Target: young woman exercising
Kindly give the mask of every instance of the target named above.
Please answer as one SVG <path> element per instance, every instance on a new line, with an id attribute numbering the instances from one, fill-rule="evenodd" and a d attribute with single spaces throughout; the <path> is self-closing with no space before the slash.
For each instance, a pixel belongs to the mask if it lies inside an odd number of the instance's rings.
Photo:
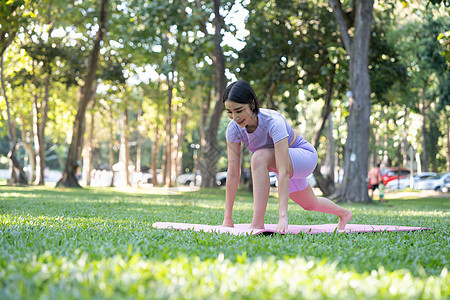
<path id="1" fill-rule="evenodd" d="M 256 95 L 251 86 L 246 82 L 241 80 L 230 84 L 223 95 L 223 99 L 228 115 L 232 120 L 228 125 L 226 133 L 228 158 L 228 166 L 226 186 L 226 200 L 223 227 L 234 227 L 232 212 L 240 176 L 240 145 L 242 141 L 253 154 L 251 160 L 254 208 L 251 229 L 264 229 L 264 218 L 269 196 L 270 188 L 269 171 L 275 171 L 278 175 L 279 217 L 277 232 L 286 232 L 288 228 L 288 218 L 287 214 L 289 198 L 306 210 L 333 214 L 339 217 L 337 230 L 343 230 L 352 216 L 351 211 L 343 208 L 326 198 L 316 197 L 306 178 L 315 169 L 318 159 L 317 153 L 313 146 L 295 132 L 282 116 L 277 111 L 266 109 L 260 109 Z"/>

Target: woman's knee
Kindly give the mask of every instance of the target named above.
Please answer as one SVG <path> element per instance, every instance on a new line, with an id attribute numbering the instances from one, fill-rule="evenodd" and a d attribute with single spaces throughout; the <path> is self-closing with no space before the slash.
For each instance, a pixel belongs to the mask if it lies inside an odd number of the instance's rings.
<path id="1" fill-rule="evenodd" d="M 274 155 L 273 151 L 270 151 L 270 149 L 260 149 L 262 150 L 255 151 L 252 156 L 251 159 L 251 165 L 253 169 L 262 167 L 263 168 L 268 169 L 270 165 L 272 160 L 274 159 Z"/>

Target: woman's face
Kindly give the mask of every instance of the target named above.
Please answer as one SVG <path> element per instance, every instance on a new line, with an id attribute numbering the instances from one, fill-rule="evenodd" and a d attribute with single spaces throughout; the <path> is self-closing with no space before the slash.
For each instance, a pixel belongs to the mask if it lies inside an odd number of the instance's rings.
<path id="1" fill-rule="evenodd" d="M 230 100 L 227 100 L 224 102 L 229 118 L 234 120 L 241 128 L 248 126 L 252 127 L 257 126 L 257 119 L 251 109 L 250 104 L 243 104 L 235 102 Z"/>

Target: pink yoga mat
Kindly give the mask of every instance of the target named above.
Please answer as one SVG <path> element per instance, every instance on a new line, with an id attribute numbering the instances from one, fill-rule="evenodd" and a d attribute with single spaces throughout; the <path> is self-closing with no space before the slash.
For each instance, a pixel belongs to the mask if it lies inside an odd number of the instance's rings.
<path id="1" fill-rule="evenodd" d="M 234 228 L 211 225 L 181 223 L 161 222 L 152 223 L 153 228 L 166 229 L 187 230 L 222 233 L 229 233 L 235 235 L 250 234 L 252 235 L 276 233 L 276 228 L 277 224 L 265 224 L 265 229 L 248 229 L 250 224 L 235 224 Z M 419 227 L 386 225 L 347 224 L 345 230 L 338 232 L 355 233 L 365 233 L 387 231 L 404 231 L 427 230 L 430 228 Z M 319 225 L 289 225 L 287 233 L 296 234 L 302 232 L 314 234 L 323 233 L 334 233 L 338 224 L 321 224 Z"/>

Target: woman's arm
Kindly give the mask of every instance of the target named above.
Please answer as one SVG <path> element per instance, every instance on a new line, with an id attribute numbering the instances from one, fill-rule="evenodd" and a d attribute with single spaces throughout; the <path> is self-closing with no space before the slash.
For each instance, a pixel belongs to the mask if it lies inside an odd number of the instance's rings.
<path id="1" fill-rule="evenodd" d="M 228 166 L 226 182 L 226 198 L 224 218 L 223 225 L 225 227 L 234 227 L 234 223 L 232 219 L 232 212 L 240 176 L 240 152 L 241 144 L 228 141 L 227 142 L 228 162 Z"/>
<path id="2" fill-rule="evenodd" d="M 275 156 L 276 164 L 278 175 L 278 185 L 279 207 L 279 221 L 277 227 L 277 231 L 282 232 L 286 232 L 288 228 L 288 220 L 287 216 L 289 195 L 289 184 L 291 168 L 291 163 L 289 153 L 288 138 L 284 138 L 275 144 Z"/>

